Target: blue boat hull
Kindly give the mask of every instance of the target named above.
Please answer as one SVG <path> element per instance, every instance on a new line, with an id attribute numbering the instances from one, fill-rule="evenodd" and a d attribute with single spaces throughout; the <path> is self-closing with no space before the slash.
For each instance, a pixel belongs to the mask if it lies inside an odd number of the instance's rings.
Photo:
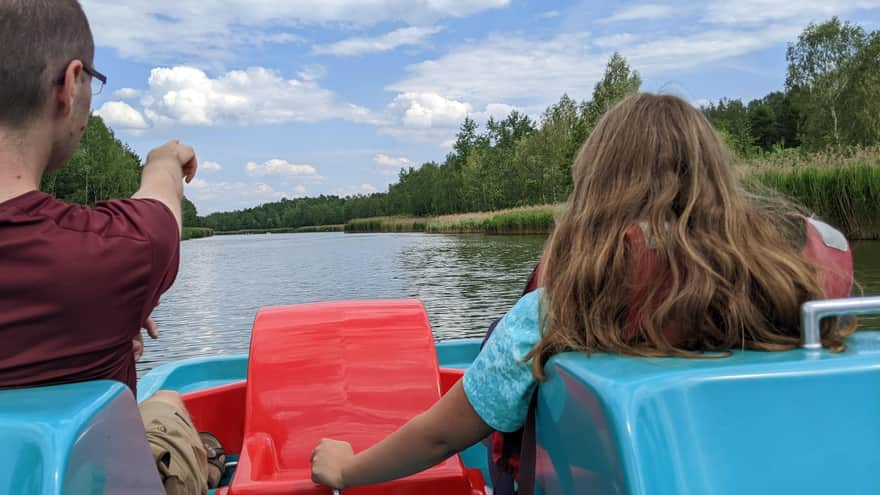
<path id="1" fill-rule="evenodd" d="M 638 358 L 611 355 L 564 353 L 552 358 L 545 368 L 548 378 L 538 389 L 536 420 L 536 493 L 551 495 L 586 493 L 602 495 L 641 495 L 673 493 L 687 495 L 873 493 L 880 493 L 880 458 L 876 454 L 880 430 L 880 331 L 861 331 L 848 339 L 846 352 L 832 353 L 822 349 L 798 349 L 787 352 L 733 351 L 730 356 L 714 359 Z M 39 495 L 125 493 L 162 494 L 138 420 L 135 399 L 124 385 L 113 382 L 91 382 L 70 385 L 0 392 L 0 434 L 10 461 L 0 464 L 0 495 L 25 493 Z M 214 422 L 206 427 L 243 429 L 245 396 L 249 364 L 247 355 L 185 360 L 161 366 L 140 379 L 139 400 L 165 388 L 185 393 L 191 407 L 200 399 L 203 417 Z M 436 343 L 437 360 L 442 368 L 466 369 L 479 353 L 480 339 Z M 480 469 L 488 481 L 486 448 L 479 444 L 461 454 L 465 466 Z M 440 371 L 440 390 L 447 388 L 458 373 Z M 226 444 L 232 452 L 241 444 L 241 432 Z M 872 312 L 880 312 L 880 298 L 871 304 Z M 424 349 L 430 354 L 430 333 Z"/>

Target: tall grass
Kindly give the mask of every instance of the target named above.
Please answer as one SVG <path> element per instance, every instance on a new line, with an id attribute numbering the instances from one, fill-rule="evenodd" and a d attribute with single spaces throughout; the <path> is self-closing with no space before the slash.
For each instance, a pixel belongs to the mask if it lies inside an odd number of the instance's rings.
<path id="1" fill-rule="evenodd" d="M 880 239 L 880 166 L 872 165 L 858 165 L 844 168 L 810 169 L 795 170 L 790 172 L 772 171 L 763 172 L 752 178 L 757 182 L 778 192 L 804 206 L 841 230 L 850 239 Z"/>
<path id="2" fill-rule="evenodd" d="M 806 169 L 819 169 L 842 168 L 861 165 L 880 165 L 880 146 L 871 146 L 867 147 L 853 147 L 827 150 L 818 152 L 805 152 L 798 149 L 781 149 L 752 158 L 745 162 L 741 163 L 737 166 L 748 174 L 765 171 L 792 171 Z"/>
<path id="3" fill-rule="evenodd" d="M 746 187 L 757 184 L 771 189 L 802 205 L 841 230 L 851 239 L 880 239 L 880 147 L 867 147 L 808 154 L 790 151 L 774 153 L 741 165 L 740 172 L 744 174 Z"/>
<path id="4" fill-rule="evenodd" d="M 546 234 L 552 231 L 554 223 L 555 206 L 524 207 L 494 212 L 479 212 L 423 218 L 413 217 L 381 217 L 353 220 L 345 224 L 345 232 L 350 233 L 379 232 L 414 232 L 447 233 L 534 234 Z"/>
<path id="5" fill-rule="evenodd" d="M 534 209 L 529 209 L 509 212 L 498 215 L 490 219 L 485 222 L 485 229 L 487 233 L 494 234 L 536 234 L 551 233 L 555 225 L 555 219 L 556 209 L 551 207 L 541 207 Z"/>
<path id="6" fill-rule="evenodd" d="M 426 219 L 414 217 L 374 217 L 372 218 L 352 220 L 346 223 L 343 230 L 347 233 L 390 232 L 425 232 Z"/>

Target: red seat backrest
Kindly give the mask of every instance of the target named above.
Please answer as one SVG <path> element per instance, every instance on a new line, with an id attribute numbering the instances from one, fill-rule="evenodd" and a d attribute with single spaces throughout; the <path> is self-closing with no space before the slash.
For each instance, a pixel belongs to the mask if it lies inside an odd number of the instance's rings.
<path id="1" fill-rule="evenodd" d="M 326 437 L 349 441 L 357 452 L 371 446 L 435 403 L 440 397 L 437 359 L 430 327 L 423 307 L 417 300 L 320 303 L 260 310 L 254 323 L 249 360 L 243 448 L 236 474 L 229 491 L 229 495 L 272 494 L 327 494 L 329 490 L 310 482 L 310 453 L 319 440 Z M 436 467 L 409 478 L 377 486 L 346 490 L 346 494 L 394 493 L 399 494 L 471 494 L 469 475 L 457 455 Z"/>

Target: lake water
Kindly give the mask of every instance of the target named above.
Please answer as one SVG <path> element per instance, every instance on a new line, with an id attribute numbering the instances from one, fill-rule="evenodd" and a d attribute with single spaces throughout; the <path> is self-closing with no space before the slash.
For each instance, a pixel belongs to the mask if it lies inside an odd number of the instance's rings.
<path id="1" fill-rule="evenodd" d="M 282 234 L 251 236 L 221 236 L 184 242 L 181 249 L 181 266 L 175 285 L 162 299 L 153 316 L 160 328 L 160 340 L 147 342 L 146 353 L 137 367 L 140 374 L 162 363 L 184 358 L 247 353 L 252 321 L 258 309 L 267 306 L 345 299 L 418 298 L 426 307 L 437 340 L 482 336 L 491 321 L 505 312 L 517 299 L 527 278 L 538 259 L 546 238 L 542 236 L 512 236 L 401 234 L 360 234 L 322 233 L 318 234 Z M 862 242 L 855 245 L 857 279 L 866 294 L 880 294 L 880 242 Z"/>

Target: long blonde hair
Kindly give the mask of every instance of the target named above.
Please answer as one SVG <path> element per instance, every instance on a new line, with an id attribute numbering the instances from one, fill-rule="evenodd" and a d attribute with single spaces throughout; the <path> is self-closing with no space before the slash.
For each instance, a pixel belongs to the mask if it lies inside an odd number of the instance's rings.
<path id="1" fill-rule="evenodd" d="M 543 366 L 552 355 L 563 351 L 604 352 L 642 356 L 700 357 L 705 350 L 725 352 L 736 348 L 778 351 L 796 348 L 800 341 L 800 307 L 803 302 L 824 296 L 816 270 L 799 252 L 805 226 L 794 208 L 778 207 L 782 203 L 749 196 L 737 186 L 729 154 L 705 116 L 679 97 L 664 95 L 639 94 L 626 98 L 602 118 L 580 151 L 572 169 L 574 188 L 545 250 L 542 262 L 542 339 L 525 359 L 532 359 L 534 376 L 544 379 Z M 649 237 L 658 268 L 650 280 L 639 280 L 643 301 L 633 301 L 637 266 L 627 242 L 627 230 L 640 223 Z M 842 336 L 832 320 L 823 324 L 823 344 L 834 350 L 843 349 Z M 651 302 L 632 325 L 630 305 Z M 669 326 L 674 326 L 680 338 L 669 339 Z"/>

